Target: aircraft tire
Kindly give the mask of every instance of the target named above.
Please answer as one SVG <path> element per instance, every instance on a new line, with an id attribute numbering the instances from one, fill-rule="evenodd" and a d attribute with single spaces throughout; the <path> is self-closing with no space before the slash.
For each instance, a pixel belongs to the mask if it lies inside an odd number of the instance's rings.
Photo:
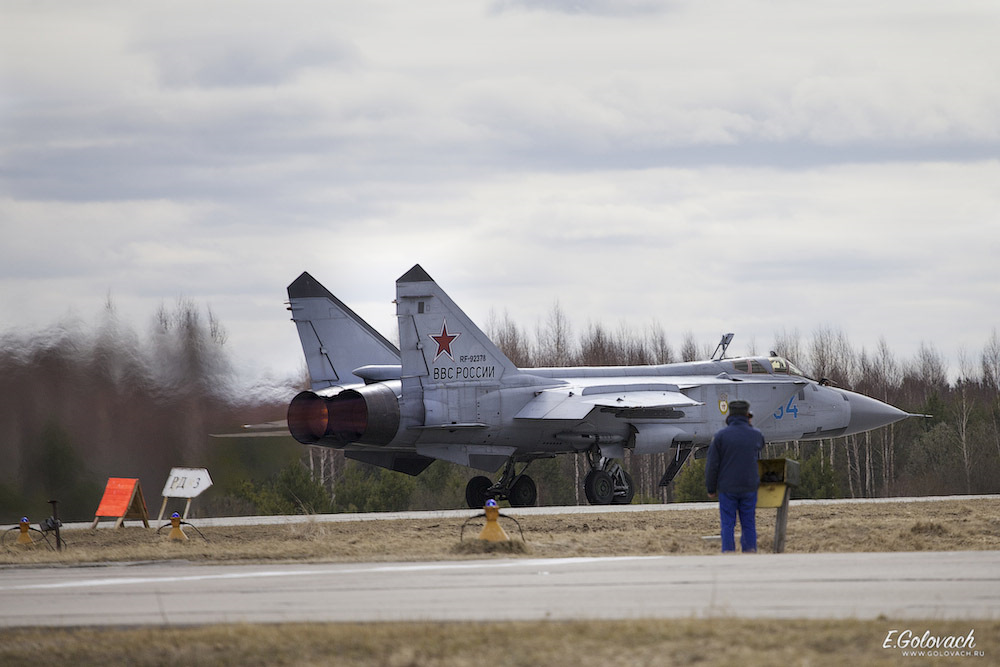
<path id="1" fill-rule="evenodd" d="M 473 509 L 482 509 L 485 505 L 487 500 L 492 497 L 487 492 L 493 485 L 492 480 L 485 476 L 477 476 L 468 481 L 466 488 L 466 500 L 469 507 Z"/>
<path id="2" fill-rule="evenodd" d="M 592 505 L 606 505 L 611 503 L 614 496 L 614 485 L 611 476 L 606 472 L 602 470 L 591 470 L 587 475 L 585 479 L 584 486 L 585 493 L 588 500 Z"/>
<path id="3" fill-rule="evenodd" d="M 521 474 L 515 481 L 510 490 L 508 499 L 512 507 L 524 507 L 535 506 L 537 501 L 537 488 L 535 483 L 530 476 Z"/>
<path id="4" fill-rule="evenodd" d="M 635 489 L 632 477 L 629 473 L 623 470 L 622 473 L 623 473 L 627 488 L 623 495 L 614 495 L 612 502 L 614 504 L 631 504 L 635 494 Z"/>

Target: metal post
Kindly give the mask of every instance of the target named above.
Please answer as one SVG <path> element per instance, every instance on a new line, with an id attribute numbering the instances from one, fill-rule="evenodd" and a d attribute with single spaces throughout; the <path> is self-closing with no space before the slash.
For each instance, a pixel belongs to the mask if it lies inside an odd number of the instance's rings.
<path id="1" fill-rule="evenodd" d="M 773 544 L 773 553 L 784 553 L 788 514 L 791 486 L 785 484 L 784 496 L 781 504 L 777 509 L 774 539 Z"/>
<path id="2" fill-rule="evenodd" d="M 61 522 L 59 521 L 58 510 L 58 500 L 51 500 L 47 501 L 52 505 L 52 516 L 55 527 L 56 542 L 57 546 L 57 552 L 62 550 L 63 543 L 61 539 L 60 528 Z"/>

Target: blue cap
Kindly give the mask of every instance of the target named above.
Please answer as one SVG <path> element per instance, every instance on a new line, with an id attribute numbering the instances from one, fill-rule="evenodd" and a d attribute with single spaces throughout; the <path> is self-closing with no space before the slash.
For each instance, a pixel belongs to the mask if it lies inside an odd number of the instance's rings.
<path id="1" fill-rule="evenodd" d="M 178 512 L 174 512 L 171 516 L 171 518 L 180 518 L 180 516 Z"/>
<path id="2" fill-rule="evenodd" d="M 497 502 L 493 499 L 491 498 L 486 501 L 486 507 L 497 507 Z"/>

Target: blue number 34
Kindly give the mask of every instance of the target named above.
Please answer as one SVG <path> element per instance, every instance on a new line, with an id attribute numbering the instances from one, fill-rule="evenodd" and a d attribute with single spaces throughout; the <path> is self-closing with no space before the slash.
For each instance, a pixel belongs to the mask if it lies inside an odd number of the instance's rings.
<path id="1" fill-rule="evenodd" d="M 790 398 L 786 407 L 780 407 L 778 411 L 773 415 L 776 420 L 781 420 L 786 414 L 790 414 L 797 419 L 798 413 L 798 407 L 794 404 L 795 398 L 794 396 Z"/>

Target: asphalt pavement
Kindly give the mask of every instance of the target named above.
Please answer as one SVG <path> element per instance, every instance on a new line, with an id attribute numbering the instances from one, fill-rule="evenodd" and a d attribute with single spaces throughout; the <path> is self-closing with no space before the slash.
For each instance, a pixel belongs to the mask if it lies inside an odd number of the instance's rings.
<path id="1" fill-rule="evenodd" d="M 378 621 L 453 621 L 715 617 L 788 618 L 993 619 L 1000 615 L 1000 552 L 909 552 L 891 553 L 781 554 L 488 560 L 402 563 L 219 565 L 167 562 L 77 567 L 8 568 L 0 570 L 0 626 L 93 626 L 239 623 Z"/>

